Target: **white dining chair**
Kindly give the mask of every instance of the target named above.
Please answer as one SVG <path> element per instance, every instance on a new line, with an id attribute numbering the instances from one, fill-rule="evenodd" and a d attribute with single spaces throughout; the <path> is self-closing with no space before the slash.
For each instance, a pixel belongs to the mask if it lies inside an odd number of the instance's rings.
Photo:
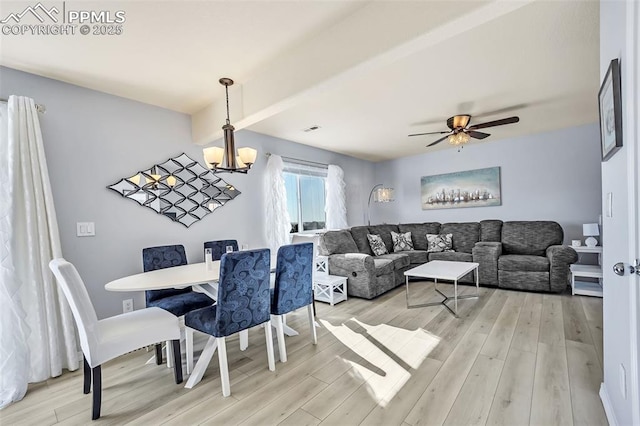
<path id="1" fill-rule="evenodd" d="M 82 279 L 74 266 L 63 258 L 51 260 L 49 265 L 70 305 L 78 331 L 81 347 L 84 357 L 84 393 L 89 394 L 93 381 L 93 394 L 92 421 L 100 418 L 101 402 L 101 365 L 110 360 L 139 348 L 165 341 L 172 341 L 174 361 L 174 373 L 176 385 L 183 382 L 180 348 L 180 331 L 178 318 L 165 310 L 155 307 L 138 310 L 104 319 L 99 321 Z"/>

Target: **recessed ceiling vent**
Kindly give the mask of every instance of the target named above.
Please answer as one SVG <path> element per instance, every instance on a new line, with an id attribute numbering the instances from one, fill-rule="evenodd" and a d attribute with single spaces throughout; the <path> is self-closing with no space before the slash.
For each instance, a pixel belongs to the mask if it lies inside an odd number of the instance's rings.
<path id="1" fill-rule="evenodd" d="M 305 132 L 309 132 L 317 130 L 321 128 L 320 126 L 315 125 L 313 126 L 312 126 L 303 130 Z"/>

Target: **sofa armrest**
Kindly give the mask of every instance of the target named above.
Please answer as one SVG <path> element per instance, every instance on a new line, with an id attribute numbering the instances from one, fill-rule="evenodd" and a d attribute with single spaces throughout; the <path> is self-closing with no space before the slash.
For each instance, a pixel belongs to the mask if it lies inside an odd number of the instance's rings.
<path id="1" fill-rule="evenodd" d="M 550 263 L 550 291 L 557 292 L 563 291 L 569 283 L 570 269 L 570 265 L 578 261 L 578 256 L 575 250 L 569 246 L 557 245 L 552 245 L 547 248 L 546 255 Z"/>
<path id="2" fill-rule="evenodd" d="M 502 252 L 502 244 L 499 242 L 477 242 L 472 249 L 473 262 L 479 263 L 478 272 L 480 284 L 498 285 L 498 259 Z"/>

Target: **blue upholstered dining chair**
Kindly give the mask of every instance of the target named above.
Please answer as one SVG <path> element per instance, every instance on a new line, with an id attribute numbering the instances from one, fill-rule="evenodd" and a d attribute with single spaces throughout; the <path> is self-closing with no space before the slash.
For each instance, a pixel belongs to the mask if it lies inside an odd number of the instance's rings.
<path id="1" fill-rule="evenodd" d="M 226 253 L 226 246 L 232 246 L 234 252 L 238 250 L 238 245 L 237 240 L 217 240 L 215 241 L 209 241 L 204 243 L 204 249 L 211 248 L 212 250 L 212 260 L 220 260 L 223 254 Z"/>
<path id="2" fill-rule="evenodd" d="M 185 325 L 189 328 L 211 335 L 186 385 L 187 388 L 191 388 L 200 381 L 216 348 L 218 353 L 223 396 L 230 396 L 230 388 L 225 337 L 264 323 L 269 370 L 274 371 L 275 366 L 270 317 L 270 250 L 266 249 L 249 250 L 222 254 L 216 305 L 192 311 L 185 315 Z"/>
<path id="3" fill-rule="evenodd" d="M 179 317 L 184 316 L 187 312 L 211 305 L 215 302 L 207 296 L 201 293 L 194 292 L 190 286 L 182 289 L 174 289 L 150 290 L 145 292 L 146 304 L 147 307 L 159 307 Z M 146 248 L 143 249 L 143 268 L 145 272 L 177 266 L 186 265 L 187 261 L 185 251 L 183 245 L 169 245 Z M 158 364 L 162 363 L 162 353 L 160 345 L 156 345 L 156 361 Z"/>
<path id="4" fill-rule="evenodd" d="M 306 306 L 308 310 L 309 322 L 311 330 L 311 336 L 313 344 L 317 344 L 317 338 L 314 319 L 312 282 L 313 260 L 313 243 L 308 243 L 281 246 L 278 251 L 276 265 L 275 286 L 272 290 L 271 312 L 276 331 L 279 353 L 281 362 L 286 362 L 287 358 L 284 334 L 284 322 L 283 315 Z"/>

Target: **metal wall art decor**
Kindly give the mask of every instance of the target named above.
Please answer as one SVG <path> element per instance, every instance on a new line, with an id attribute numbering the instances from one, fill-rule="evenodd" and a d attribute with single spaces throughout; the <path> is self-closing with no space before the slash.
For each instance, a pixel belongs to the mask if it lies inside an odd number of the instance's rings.
<path id="1" fill-rule="evenodd" d="M 497 206 L 501 205 L 500 176 L 500 167 L 489 168 L 421 177 L 421 202 L 423 210 L 454 208 Z"/>
<path id="2" fill-rule="evenodd" d="M 179 156 L 125 178 L 107 187 L 122 196 L 131 199 L 148 208 L 188 227 L 210 213 L 238 196 L 240 192 L 231 185 L 183 153 Z"/>
<path id="3" fill-rule="evenodd" d="M 619 63 L 618 59 L 613 59 L 610 64 L 599 92 L 599 112 L 601 136 L 601 145 L 602 161 L 606 161 L 612 156 L 623 146 L 622 135 L 622 114 L 621 85 Z"/>

